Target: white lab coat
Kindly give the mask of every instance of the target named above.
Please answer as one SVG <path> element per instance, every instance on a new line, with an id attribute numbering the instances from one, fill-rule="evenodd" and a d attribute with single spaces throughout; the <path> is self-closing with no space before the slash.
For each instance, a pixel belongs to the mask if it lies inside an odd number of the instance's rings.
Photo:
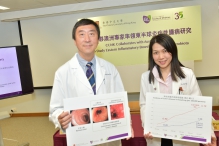
<path id="1" fill-rule="evenodd" d="M 188 95 L 193 95 L 200 96 L 202 95 L 195 76 L 192 70 L 184 67 L 182 67 L 182 70 L 186 76 L 184 79 L 180 79 L 179 77 L 177 82 L 173 81 L 172 84 L 172 94 L 179 94 L 179 88 L 181 87 L 183 88 L 183 92 L 181 92 L 181 94 Z M 155 79 L 154 78 L 154 83 L 149 84 L 149 71 L 143 73 L 141 79 L 140 99 L 140 109 L 141 115 L 142 125 L 144 125 L 145 111 L 146 97 L 146 93 L 149 92 L 156 93 L 160 93 L 159 82 Z M 173 140 L 173 146 L 198 146 L 199 144 L 197 143 L 187 142 L 175 140 Z M 147 146 L 160 146 L 161 144 L 161 139 L 159 138 L 155 138 L 155 137 L 151 140 L 147 140 Z"/>
<path id="2" fill-rule="evenodd" d="M 54 123 L 56 127 L 61 127 L 58 121 L 58 117 L 63 111 L 63 99 L 68 98 L 85 96 L 90 95 L 94 95 L 93 91 L 87 78 L 84 72 L 77 59 L 77 53 L 76 53 L 73 58 L 63 65 L 56 71 L 55 76 L 52 92 L 50 103 L 50 110 L 49 119 Z M 124 91 L 124 87 L 122 83 L 122 81 L 118 72 L 114 65 L 96 56 L 95 55 L 96 61 L 96 95 L 100 94 L 111 93 L 120 92 Z"/>

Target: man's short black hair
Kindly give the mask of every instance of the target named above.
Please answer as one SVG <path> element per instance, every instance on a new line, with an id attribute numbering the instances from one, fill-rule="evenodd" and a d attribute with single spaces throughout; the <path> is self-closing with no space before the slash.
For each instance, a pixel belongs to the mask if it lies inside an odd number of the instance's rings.
<path id="1" fill-rule="evenodd" d="M 98 33 L 98 40 L 100 37 L 100 29 L 98 24 L 92 20 L 90 19 L 85 18 L 80 20 L 74 25 L 74 27 L 72 33 L 72 37 L 75 41 L 76 38 L 75 37 L 76 30 L 79 26 L 90 25 L 94 25 Z"/>

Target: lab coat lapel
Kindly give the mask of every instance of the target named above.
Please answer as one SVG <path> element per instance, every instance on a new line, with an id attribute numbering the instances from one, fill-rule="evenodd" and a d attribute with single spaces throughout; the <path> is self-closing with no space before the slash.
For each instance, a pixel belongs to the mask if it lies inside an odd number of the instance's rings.
<path id="1" fill-rule="evenodd" d="M 181 83 L 181 79 L 177 77 L 177 83 L 176 81 L 172 81 L 172 94 L 176 94 L 174 95 L 179 94 L 179 90 Z"/>
<path id="2" fill-rule="evenodd" d="M 80 82 L 82 83 L 87 87 L 90 89 L 92 89 L 90 83 L 89 83 L 85 74 L 79 63 L 77 59 L 76 54 L 75 54 L 74 58 L 73 56 L 71 63 L 70 61 L 70 65 L 73 70 L 73 76 L 75 76 L 78 80 L 82 81 Z"/>
<path id="3" fill-rule="evenodd" d="M 96 55 L 95 59 L 96 57 L 96 92 L 97 92 L 105 78 L 105 71 L 104 66 L 98 57 Z"/>

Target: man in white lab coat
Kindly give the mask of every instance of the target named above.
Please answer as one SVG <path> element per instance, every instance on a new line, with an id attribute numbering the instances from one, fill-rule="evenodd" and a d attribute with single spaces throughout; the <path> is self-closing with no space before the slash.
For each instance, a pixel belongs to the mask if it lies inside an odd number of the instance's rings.
<path id="1" fill-rule="evenodd" d="M 56 71 L 55 76 L 52 92 L 50 104 L 50 112 L 49 117 L 51 121 L 56 125 L 54 126 L 61 128 L 65 130 L 68 126 L 71 121 L 71 116 L 68 112 L 63 111 L 63 98 L 78 97 L 97 94 L 114 93 L 124 91 L 124 88 L 119 74 L 117 70 L 114 65 L 96 56 L 95 55 L 95 50 L 99 42 L 100 32 L 99 26 L 93 21 L 89 19 L 82 19 L 76 23 L 73 29 L 72 35 L 74 42 L 78 49 L 78 53 L 75 54 L 73 58 L 63 65 Z M 96 89 L 92 88 L 87 78 L 86 73 L 87 68 L 86 64 L 90 61 L 93 65 L 91 67 L 93 71 L 95 79 L 95 83 Z M 109 146 L 120 146 L 121 144 L 120 140 L 100 145 Z"/>

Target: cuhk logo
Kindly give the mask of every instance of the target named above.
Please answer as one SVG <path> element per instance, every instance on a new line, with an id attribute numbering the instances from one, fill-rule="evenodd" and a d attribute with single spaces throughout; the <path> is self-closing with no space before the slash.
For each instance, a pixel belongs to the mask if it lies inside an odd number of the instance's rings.
<path id="1" fill-rule="evenodd" d="M 145 23 L 149 23 L 151 19 L 151 15 L 147 15 L 149 16 L 143 16 L 143 20 Z"/>

